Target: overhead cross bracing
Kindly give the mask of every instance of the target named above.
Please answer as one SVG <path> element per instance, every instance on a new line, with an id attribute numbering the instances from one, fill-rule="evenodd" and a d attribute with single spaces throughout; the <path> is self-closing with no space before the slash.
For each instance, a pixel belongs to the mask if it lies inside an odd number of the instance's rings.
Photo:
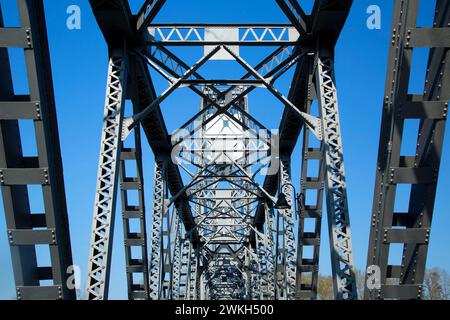
<path id="1" fill-rule="evenodd" d="M 150 240 L 150 297 L 154 299 L 168 298 L 173 290 L 169 264 L 172 244 L 192 239 L 194 231 L 199 237 L 189 249 L 194 262 L 190 261 L 191 274 L 200 288 L 194 288 L 186 275 L 185 296 L 222 299 L 232 292 L 242 298 L 294 299 L 300 297 L 305 285 L 298 281 L 306 267 L 298 267 L 295 218 L 297 214 L 297 197 L 293 193 L 289 154 L 286 150 L 285 134 L 282 129 L 280 138 L 259 132 L 268 130 L 251 117 L 247 97 L 257 87 L 264 87 L 277 99 L 289 114 L 290 121 L 297 121 L 298 135 L 303 127 L 324 143 L 323 158 L 327 159 L 327 189 L 331 239 L 336 298 L 353 300 L 356 296 L 350 229 L 343 164 L 336 94 L 333 65 L 334 47 L 351 5 L 351 1 L 318 1 L 308 17 L 294 1 L 277 1 L 293 25 L 274 24 L 254 25 L 151 24 L 151 20 L 163 6 L 163 2 L 149 2 L 148 7 L 141 9 L 138 21 L 146 20 L 147 25 L 139 23 L 137 32 L 126 31 L 123 38 L 134 44 L 129 51 L 168 81 L 170 85 L 141 111 L 123 120 L 121 132 L 123 140 L 166 99 L 179 87 L 187 87 L 197 94 L 202 102 L 201 110 L 172 135 L 172 163 L 178 156 L 178 166 L 191 177 L 179 191 L 168 190 L 165 176 L 169 161 L 156 153 L 155 193 Z M 206 79 L 199 72 L 204 64 L 217 60 L 233 60 L 247 72 L 242 78 Z M 295 72 L 295 82 L 303 80 L 307 89 L 286 98 L 275 86 L 276 80 L 296 65 L 306 67 Z M 161 222 L 168 216 L 168 222 L 176 220 L 169 213 L 178 214 L 180 201 L 184 196 L 190 204 L 193 227 L 184 234 L 178 232 L 174 235 L 174 225 Z M 276 47 L 274 51 L 254 67 L 240 53 L 240 48 L 247 46 L 256 49 L 262 46 Z M 191 66 L 170 50 L 174 47 L 191 46 L 203 47 L 204 54 Z M 95 285 L 99 278 L 94 272 L 88 288 L 94 298 L 99 297 L 104 287 Z M 307 106 L 314 97 L 320 100 L 321 113 L 313 116 Z M 224 263 L 236 271 L 222 277 L 223 282 L 218 287 L 216 275 L 222 272 Z M 132 21 L 127 5 L 119 0 L 115 7 L 125 15 L 125 21 Z M 286 198 L 289 208 L 276 208 L 277 192 Z M 310 187 L 321 189 L 325 187 L 325 179 L 312 182 Z M 265 184 L 257 183 L 257 176 L 268 169 Z M 332 11 L 338 24 L 330 25 L 327 15 Z M 107 42 L 117 41 L 117 31 L 112 38 L 104 31 Z M 102 2 L 90 1 L 95 11 L 102 7 Z M 228 288 L 244 282 L 238 293 Z M 315 298 L 315 289 L 311 287 L 310 298 Z M 291 149 L 297 139 L 294 133 Z M 272 189 L 266 184 L 274 180 Z M 313 93 L 312 82 L 318 90 Z M 180 275 L 177 265 L 174 274 Z M 342 180 L 336 185 L 335 179 Z M 239 279 L 232 280 L 237 274 Z"/>
<path id="2" fill-rule="evenodd" d="M 346 180 L 346 170 L 339 112 L 339 88 L 335 76 L 335 48 L 352 6 L 352 0 L 317 0 L 308 14 L 297 0 L 274 0 L 288 22 L 212 24 L 190 22 L 164 24 L 155 22 L 168 1 L 148 0 L 134 15 L 127 0 L 89 0 L 90 5 L 108 47 L 106 92 L 85 295 L 88 300 L 105 300 L 109 298 L 116 203 L 120 193 L 128 298 L 132 300 L 282 300 L 317 299 L 322 221 L 328 225 L 334 297 L 339 300 L 357 299 L 352 239 Z M 448 2 L 437 0 L 434 28 L 416 28 L 419 0 L 396 0 L 386 95 L 383 117 L 368 257 L 368 281 L 375 266 L 380 268 L 380 287 L 366 288 L 365 297 L 369 299 L 413 299 L 421 297 L 423 280 L 448 103 Z M 6 48 L 20 46 L 25 52 L 30 73 L 31 96 L 15 96 L 9 71 L 4 74 L 0 94 L 1 156 L 0 175 L 15 275 L 18 299 L 74 299 L 76 294 L 65 286 L 72 260 L 62 171 L 42 1 L 18 0 L 22 27 L 6 28 L 0 18 L 0 61 L 7 71 L 11 68 Z M 201 108 L 173 132 L 169 132 L 162 109 L 170 96 L 180 88 L 188 88 L 198 99 Z M 424 97 L 407 95 L 410 60 L 413 48 L 431 47 Z M 278 130 L 269 130 L 255 115 L 250 93 L 265 89 L 283 109 Z M 21 119 L 33 119 L 39 141 L 39 154 L 34 160 L 20 154 L 17 123 Z M 412 118 L 421 120 L 416 157 L 400 156 L 403 121 Z M 34 214 L 28 207 L 27 185 L 40 184 L 45 192 L 46 213 Z M 407 183 L 413 184 L 409 213 L 394 213 L 395 187 Z M 204 76 L 204 66 L 224 60 L 240 67 L 243 75 Z M 48 245 L 52 253 L 51 265 L 43 267 L 36 264 L 35 247 L 42 244 Z M 387 260 L 392 243 L 404 244 L 402 265 L 390 265 Z M 154 156 L 153 179 L 144 178 L 144 171 L 149 167 L 141 155 L 148 142 Z M 292 75 L 290 90 L 286 95 L 279 85 L 280 77 Z M 158 76 L 168 83 L 164 90 L 155 90 L 153 79 Z M 293 163 L 294 148 L 301 143 L 301 164 Z M 266 54 L 256 63 L 246 55 L 250 50 Z M 300 181 L 294 181 L 292 168 L 301 165 Z M 308 169 L 313 161 L 319 162 L 317 173 L 313 175 Z M 182 53 L 192 49 L 199 53 L 187 59 Z M 152 188 L 152 207 L 144 206 Z M 39 283 L 50 278 L 55 285 L 45 286 Z M 130 192 L 137 192 L 137 204 L 131 201 Z M 306 229 L 306 220 L 313 221 L 314 229 Z M 136 172 L 128 171 L 128 163 L 136 167 Z M 139 228 L 131 227 L 136 220 Z M 305 255 L 310 248 L 313 256 Z"/>

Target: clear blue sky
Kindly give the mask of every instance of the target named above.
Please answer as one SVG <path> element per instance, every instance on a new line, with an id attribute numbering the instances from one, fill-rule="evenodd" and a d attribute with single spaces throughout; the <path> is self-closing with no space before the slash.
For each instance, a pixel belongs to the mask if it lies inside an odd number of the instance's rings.
<path id="1" fill-rule="evenodd" d="M 107 55 L 106 46 L 86 0 L 45 0 L 49 37 L 66 187 L 74 261 L 82 270 L 82 285 L 84 288 L 96 180 L 107 66 Z M 369 227 L 385 80 L 388 46 L 390 35 L 393 0 L 356 0 L 336 50 L 336 72 L 340 101 L 341 121 L 344 146 L 355 259 L 357 268 L 364 269 L 368 243 Z M 288 22 L 273 0 L 245 1 L 240 0 L 210 1 L 193 0 L 189 1 L 169 0 L 156 22 L 173 23 L 182 22 L 251 23 Z M 450 239 L 448 214 L 445 203 L 450 179 L 450 168 L 446 166 L 449 155 L 450 139 L 446 137 L 436 203 L 427 267 L 437 266 L 450 270 L 450 253 L 446 249 Z M 180 90 L 168 99 L 162 106 L 169 130 L 174 130 L 199 109 L 199 98 L 185 90 Z M 283 109 L 279 102 L 261 89 L 250 96 L 250 109 L 253 115 L 268 128 L 277 129 Z M 121 215 L 118 211 L 115 237 L 110 298 L 126 299 L 126 290 Z M 0 299 L 10 299 L 15 296 L 12 268 L 4 218 L 0 219 Z M 426 62 L 424 56 L 427 51 L 419 50 L 413 63 L 413 73 L 410 92 L 422 94 Z M 153 172 L 153 157 L 148 146 L 144 145 L 144 158 L 146 186 L 146 208 L 150 215 Z M 72 4 L 80 5 L 82 12 L 82 29 L 77 31 L 69 31 L 66 27 L 66 8 Z M 374 3 L 382 8 L 382 30 L 370 30 L 366 28 L 366 8 Z M 16 93 L 26 92 L 27 85 L 24 80 L 24 70 L 19 53 L 14 49 L 11 53 L 12 60 L 18 67 L 14 73 Z M 327 229 L 324 222 L 320 272 L 324 274 L 330 274 L 330 265 Z M 205 69 L 204 76 L 218 78 L 231 70 L 237 76 L 244 73 L 227 65 L 216 64 Z M 0 0 L 8 26 L 17 26 L 17 18 L 14 14 L 15 0 Z M 422 11 L 419 21 L 419 26 L 426 26 L 431 24 L 434 1 L 421 1 Z M 293 180 L 299 185 L 300 143 L 294 153 L 292 164 Z M 30 125 L 23 127 L 25 152 L 33 152 L 33 137 Z M 191 62 L 201 58 L 202 49 L 189 49 L 188 55 L 180 53 L 180 57 Z M 240 54 L 254 64 L 262 53 L 254 53 L 255 49 L 243 49 Z M 289 84 L 289 75 L 276 83 L 282 92 L 288 92 Z M 155 76 L 155 88 L 160 93 L 167 87 L 167 83 Z M 32 208 L 38 210 L 43 206 L 32 189 Z M 141 4 L 141 0 L 130 0 L 133 10 L 137 10 Z M 310 10 L 313 0 L 301 1 L 306 11 Z M 414 143 L 404 146 L 405 150 L 413 150 Z M 418 128 L 413 126 L 406 131 L 411 134 Z M 39 257 L 44 264 L 48 256 Z M 400 200 L 405 199 L 400 193 Z"/>

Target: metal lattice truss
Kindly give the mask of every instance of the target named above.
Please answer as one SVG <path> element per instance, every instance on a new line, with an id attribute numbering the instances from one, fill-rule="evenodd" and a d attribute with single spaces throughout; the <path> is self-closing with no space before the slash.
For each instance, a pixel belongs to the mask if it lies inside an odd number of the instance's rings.
<path id="1" fill-rule="evenodd" d="M 333 62 L 330 53 L 326 52 L 320 52 L 318 56 L 318 60 L 316 68 L 316 86 L 319 92 L 319 107 L 323 123 L 324 147 L 326 170 L 327 211 L 329 223 L 330 243 L 334 281 L 335 291 L 337 295 L 336 299 L 355 299 L 356 289 L 355 277 L 353 273 L 353 257 L 348 206 L 343 157 L 342 142 L 340 129 L 337 94 L 334 77 Z"/>
<path id="2" fill-rule="evenodd" d="M 325 196 L 335 298 L 341 300 L 357 299 L 337 89 L 334 73 L 334 49 L 352 5 L 353 0 L 316 0 L 310 14 L 306 14 L 297 0 L 275 0 L 290 24 L 158 24 L 152 23 L 167 1 L 147 0 L 135 16 L 126 0 L 90 0 L 91 7 L 108 46 L 109 64 L 85 296 L 89 300 L 108 299 L 117 192 L 120 186 L 128 299 L 219 300 L 241 299 L 258 300 L 317 299 L 323 201 Z M 449 97 L 449 2 L 438 0 L 433 28 L 416 28 L 419 0 L 396 0 L 380 146 L 368 258 L 368 271 L 379 270 L 380 281 L 366 290 L 365 297 L 372 299 L 417 299 L 421 295 Z M 48 50 L 42 1 L 18 0 L 22 27 L 5 29 L 0 10 L 0 61 L 2 65 L 0 95 L 0 177 L 16 281 L 18 299 L 75 299 L 74 289 L 68 287 L 67 271 L 72 262 Z M 160 106 L 179 88 L 187 88 L 200 97 L 200 110 L 170 135 L 167 130 Z M 261 88 L 272 94 L 284 109 L 278 130 L 269 130 L 252 115 L 249 94 Z M 408 88 L 413 48 L 431 48 L 424 95 L 409 95 Z M 7 48 L 24 49 L 29 75 L 30 95 L 14 95 Z M 146 211 L 141 133 L 143 133 L 155 157 L 152 209 Z M 34 120 L 38 150 L 38 157 L 22 156 L 18 120 Z M 241 77 L 209 78 L 202 76 L 204 66 L 219 60 L 237 64 L 245 71 Z M 420 119 L 416 155 L 400 154 L 405 119 Z M 412 184 L 409 212 L 394 212 L 396 187 L 400 184 Z M 30 212 L 27 185 L 42 185 L 46 213 Z M 293 152 L 302 134 L 301 177 L 298 194 L 291 172 Z M 37 266 L 35 246 L 48 244 L 51 254 L 51 266 Z M 388 261 L 390 246 L 397 243 L 404 245 L 402 265 L 390 265 Z M 272 46 L 271 52 L 257 64 L 250 63 L 244 52 Z M 289 93 L 286 97 L 277 87 L 277 80 L 290 70 L 294 71 Z M 196 64 L 173 51 L 188 46 L 200 50 Z M 167 89 L 158 94 L 153 86 L 152 73 L 167 79 Z M 54 280 L 51 286 L 41 286 L 41 280 Z M 132 103 L 132 110 L 125 109 L 127 100 Z M 148 238 L 146 221 L 151 221 Z"/>
<path id="3" fill-rule="evenodd" d="M 283 157 L 280 162 L 280 171 L 281 189 L 280 191 L 284 196 L 290 208 L 278 210 L 277 221 L 277 254 L 277 271 L 276 275 L 279 288 L 278 293 L 278 298 L 292 300 L 295 298 L 296 266 L 296 258 L 295 235 L 294 233 L 296 208 L 294 203 L 295 199 L 293 199 L 293 187 L 291 177 L 290 159 Z"/>
<path id="4" fill-rule="evenodd" d="M 301 119 L 303 124 L 328 148 L 326 154 L 335 168 L 327 170 L 330 183 L 327 190 L 332 196 L 329 205 L 329 220 L 335 224 L 331 236 L 333 264 L 336 268 L 335 289 L 337 298 L 352 299 L 356 296 L 352 266 L 351 242 L 344 176 L 342 158 L 336 157 L 342 149 L 339 127 L 336 92 L 332 78 L 332 64 L 325 72 L 322 64 L 316 60 L 315 70 L 322 70 L 314 76 L 320 89 L 321 111 L 317 117 L 303 111 L 274 87 L 274 81 L 300 61 L 318 56 L 315 50 L 295 45 L 304 31 L 294 27 L 278 25 L 255 26 L 221 25 L 152 25 L 148 29 L 152 46 L 148 49 L 139 49 L 136 54 L 169 82 L 169 87 L 142 111 L 124 121 L 124 139 L 157 106 L 179 87 L 187 87 L 200 96 L 203 108 L 172 136 L 172 159 L 192 178 L 179 193 L 155 200 L 153 212 L 150 269 L 150 281 L 153 299 L 165 298 L 161 273 L 167 253 L 161 246 L 162 221 L 159 212 L 160 206 L 176 204 L 179 198 L 185 194 L 191 205 L 195 230 L 198 232 L 202 271 L 197 276 L 202 287 L 199 291 L 203 298 L 226 298 L 227 294 L 235 297 L 293 299 L 299 296 L 296 287 L 302 284 L 296 280 L 302 273 L 297 270 L 297 260 L 302 258 L 296 249 L 295 220 L 298 210 L 290 173 L 290 156 L 284 157 L 275 173 L 280 173 L 280 192 L 286 199 L 289 208 L 276 211 L 276 224 L 266 226 L 266 233 L 255 227 L 256 211 L 269 200 L 268 211 L 277 200 L 256 182 L 258 174 L 280 157 L 278 151 L 272 154 L 272 146 L 279 144 L 268 134 L 259 134 L 265 128 L 248 113 L 248 94 L 258 87 L 264 87 Z M 199 74 L 204 63 L 216 60 L 234 60 L 248 72 L 240 79 L 206 79 Z M 258 42 L 266 42 L 279 47 L 254 68 L 239 53 L 239 46 L 254 45 Z M 167 48 L 174 45 L 204 46 L 204 55 L 191 67 Z M 189 288 L 189 284 L 182 284 L 180 273 L 181 268 L 177 266 L 175 284 Z M 228 276 L 224 275 L 224 263 L 233 269 Z M 180 289 L 174 288 L 175 296 L 189 298 L 189 294 L 180 295 Z M 180 252 L 175 250 L 173 259 L 181 263 Z M 246 283 L 239 291 L 235 292 L 236 283 Z M 156 184 L 155 194 L 160 194 L 161 188 Z M 263 294 L 262 287 L 274 292 Z M 341 178 L 338 187 L 331 182 Z M 316 297 L 313 289 L 310 299 Z M 285 37 L 291 42 L 280 41 Z M 223 282 L 218 283 L 219 274 Z M 189 231 L 183 237 L 189 238 Z M 272 239 L 275 231 L 276 242 Z"/>
<path id="5" fill-rule="evenodd" d="M 317 142 L 309 132 L 309 128 L 305 127 L 303 131 L 302 164 L 301 171 L 299 204 L 299 220 L 298 225 L 297 254 L 296 297 L 299 299 L 312 299 L 316 297 L 318 286 L 320 244 L 322 219 L 322 214 L 324 187 L 325 170 L 324 161 L 324 141 Z M 306 108 L 307 112 L 312 112 L 312 106 L 316 92 L 313 87 L 313 76 L 311 72 L 307 80 L 308 94 L 308 98 Z M 313 254 L 305 257 L 304 252 L 310 247 Z M 313 64 L 309 66 L 312 68 Z"/>
<path id="6" fill-rule="evenodd" d="M 88 270 L 87 291 L 89 299 L 107 299 L 108 292 L 104 290 L 108 285 L 111 254 L 110 247 L 112 243 L 112 232 L 114 220 L 115 202 L 117 195 L 117 184 L 119 175 L 120 167 L 121 131 L 122 127 L 127 75 L 127 57 L 123 52 L 119 51 L 118 53 L 112 52 L 109 63 L 107 90 L 105 103 L 104 122 L 102 132 L 102 139 L 99 164 L 94 212 Z"/>
<path id="7" fill-rule="evenodd" d="M 270 46 L 277 45 L 293 45 L 298 41 L 299 35 L 296 29 L 288 25 L 251 25 L 247 26 L 243 25 L 209 25 L 205 26 L 199 25 L 195 26 L 189 25 L 152 25 L 148 30 L 151 39 L 150 42 L 153 45 L 162 45 L 166 46 L 171 45 L 233 45 L 243 46 L 258 45 L 266 45 Z"/>
<path id="8" fill-rule="evenodd" d="M 163 245 L 162 241 L 163 235 L 163 218 L 167 213 L 168 209 L 166 205 L 167 193 L 167 187 L 165 181 L 167 180 L 163 161 L 156 161 L 155 167 L 154 186 L 154 194 L 151 227 L 151 236 L 150 245 L 151 249 L 150 260 L 150 287 L 151 293 L 150 298 L 155 299 L 161 294 L 162 286 L 162 271 L 163 263 L 162 259 Z"/>

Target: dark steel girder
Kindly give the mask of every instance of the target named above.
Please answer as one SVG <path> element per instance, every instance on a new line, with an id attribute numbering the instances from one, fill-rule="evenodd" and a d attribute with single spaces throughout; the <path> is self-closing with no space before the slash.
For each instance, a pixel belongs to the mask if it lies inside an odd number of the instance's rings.
<path id="1" fill-rule="evenodd" d="M 108 45 L 117 44 L 122 45 L 124 35 L 128 40 L 137 38 L 136 30 L 132 13 L 127 0 L 89 0 L 93 12 L 100 29 Z"/>
<path id="2" fill-rule="evenodd" d="M 14 273 L 15 289 L 18 300 L 31 300 L 44 299 L 49 300 L 76 299 L 75 288 L 71 286 L 70 276 L 73 265 L 62 161 L 49 48 L 43 0 L 21 0 L 16 2 L 20 27 L 11 27 L 3 22 L 2 7 L 0 3 L 0 160 L 1 186 L 5 225 L 11 252 L 11 260 Z M 16 81 L 13 76 L 18 67 L 7 51 L 12 48 L 21 50 L 23 56 L 28 94 L 20 94 L 14 90 Z M 36 150 L 34 155 L 28 155 L 23 152 L 23 142 L 20 136 L 34 139 Z M 36 197 L 28 190 L 31 185 L 39 188 L 43 208 L 36 212 Z M 34 133 L 25 133 L 19 129 L 22 121 L 31 121 Z M 48 259 L 42 260 L 42 249 L 48 253 Z"/>
<path id="3" fill-rule="evenodd" d="M 307 28 L 309 32 L 301 41 L 297 50 L 308 48 L 317 48 L 320 42 L 320 47 L 334 48 L 349 13 L 353 0 L 317 0 L 309 18 Z M 135 22 L 132 16 L 127 2 L 123 0 L 117 0 L 112 4 L 105 5 L 102 1 L 90 0 L 95 14 L 96 9 L 95 4 L 107 11 L 107 13 L 96 14 L 97 19 L 108 43 L 117 43 L 125 35 L 128 40 L 128 44 L 140 46 L 145 42 L 140 33 L 136 32 L 134 28 Z M 315 99 L 308 93 L 311 82 L 311 67 L 315 62 L 315 55 L 306 55 L 298 64 L 290 91 L 289 98 L 300 110 L 304 110 L 308 99 Z M 285 108 L 280 126 L 280 153 L 290 156 L 296 144 L 303 127 L 303 120 L 297 113 L 290 108 Z M 275 195 L 278 188 L 278 175 L 265 177 L 264 188 L 271 195 Z M 257 227 L 261 230 L 265 217 L 263 207 L 261 205 L 256 214 L 255 222 Z M 181 176 L 179 182 L 180 189 L 176 188 L 179 192 L 183 188 Z M 120 26 L 114 26 L 114 20 L 121 21 Z M 153 137 L 150 133 L 150 144 L 153 149 Z M 252 232 L 251 241 L 255 242 L 254 232 Z M 168 137 L 164 130 L 161 132 L 163 137 Z M 178 168 L 174 166 L 174 170 L 179 176 Z M 160 126 L 164 124 L 161 116 Z M 153 150 L 160 154 L 162 150 Z M 111 14 L 111 10 L 118 11 Z M 192 217 L 188 211 L 187 216 Z M 157 113 L 161 113 L 157 107 Z M 166 146 L 170 147 L 170 141 Z M 190 227 L 188 222 L 186 229 Z M 190 210 L 187 206 L 186 211 Z M 121 16 L 116 13 L 120 12 Z M 173 190 L 170 191 L 175 194 Z"/>
<path id="4" fill-rule="evenodd" d="M 163 6 L 165 4 L 166 0 L 147 0 L 139 12 L 137 16 L 137 27 L 138 31 L 143 31 L 151 22 L 159 12 Z"/>
<path id="5" fill-rule="evenodd" d="M 311 34 L 313 40 L 318 40 L 320 37 L 321 47 L 326 46 L 333 48 L 337 42 L 349 14 L 353 1 L 354 0 L 316 0 L 311 15 Z"/>
<path id="6" fill-rule="evenodd" d="M 276 0 L 276 1 L 282 10 L 298 31 L 302 38 L 307 35 L 309 27 L 309 16 L 307 16 L 299 4 L 297 0 Z"/>

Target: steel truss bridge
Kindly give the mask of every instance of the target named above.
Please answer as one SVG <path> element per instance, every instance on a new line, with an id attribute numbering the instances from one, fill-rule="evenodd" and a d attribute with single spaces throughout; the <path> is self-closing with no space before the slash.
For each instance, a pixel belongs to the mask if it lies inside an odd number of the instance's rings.
<path id="1" fill-rule="evenodd" d="M 316 0 L 310 14 L 306 14 L 297 0 L 275 0 L 289 20 L 290 24 L 209 24 L 153 24 L 166 0 L 145 1 L 138 14 L 132 14 L 127 0 L 89 0 L 91 7 L 108 47 L 108 76 L 85 294 L 87 299 L 97 300 L 108 299 L 116 203 L 120 193 L 129 299 L 220 300 L 228 299 L 287 300 L 317 298 L 323 203 L 325 198 L 335 299 L 344 300 L 357 299 L 338 103 L 338 94 L 334 74 L 334 49 L 351 8 L 353 0 Z M 418 28 L 416 24 L 419 0 L 395 0 L 389 55 L 367 261 L 368 277 L 379 267 L 379 283 L 363 292 L 366 299 L 420 299 L 421 295 L 450 93 L 450 1 L 437 0 L 433 27 Z M 0 180 L 18 299 L 76 299 L 75 290 L 67 285 L 72 257 L 46 26 L 42 0 L 17 0 L 21 27 L 5 27 L 0 13 Z M 168 133 L 160 107 L 161 103 L 180 87 L 188 88 L 199 96 L 201 109 L 174 134 Z M 247 96 L 256 88 L 266 88 L 285 109 L 276 135 L 251 116 Z M 430 48 L 424 95 L 408 95 L 412 55 L 416 48 Z M 14 92 L 8 48 L 23 48 L 28 73 L 29 95 L 18 95 Z M 199 68 L 215 60 L 232 60 L 246 70 L 246 75 L 237 79 L 208 79 L 201 76 Z M 142 143 L 149 145 L 155 157 L 154 178 L 146 187 L 153 188 L 153 207 L 145 209 L 142 151 Z M 36 135 L 38 156 L 23 157 L 19 127 L 19 120 L 33 120 Z M 420 119 L 416 155 L 404 157 L 400 151 L 406 119 Z M 275 47 L 274 51 L 257 65 L 251 65 L 240 52 L 242 46 L 257 50 L 264 46 Z M 408 212 L 395 212 L 396 189 L 400 184 L 412 184 Z M 202 47 L 205 54 L 194 64 L 185 63 L 172 49 L 188 46 Z M 28 188 L 31 184 L 41 186 L 46 212 L 31 212 Z M 291 156 L 299 139 L 302 144 L 301 180 L 293 181 L 291 175 Z M 289 70 L 294 70 L 290 92 L 286 97 L 276 88 L 276 80 Z M 51 255 L 51 266 L 37 265 L 36 245 L 47 245 Z M 389 250 L 394 243 L 403 245 L 401 265 L 388 265 Z M 163 77 L 170 83 L 164 92 L 156 93 L 149 69 Z M 318 162 L 318 172 L 313 176 L 308 169 L 312 161 Z M 138 204 L 130 204 L 130 191 L 138 194 Z M 307 219 L 315 224 L 312 230 L 305 229 Z M 146 232 L 146 219 L 150 219 L 151 231 Z M 41 285 L 42 280 L 51 280 L 53 285 Z M 132 173 L 128 172 L 129 164 L 138 168 Z M 303 253 L 311 248 L 312 257 Z M 433 1 L 420 0 L 431 6 Z"/>

